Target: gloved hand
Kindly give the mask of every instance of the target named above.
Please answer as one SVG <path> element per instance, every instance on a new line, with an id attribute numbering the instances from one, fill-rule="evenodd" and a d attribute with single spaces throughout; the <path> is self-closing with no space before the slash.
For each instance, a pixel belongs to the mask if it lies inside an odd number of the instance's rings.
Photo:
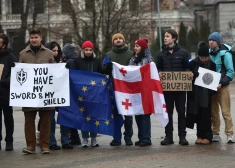
<path id="1" fill-rule="evenodd" d="M 65 68 L 69 69 L 69 64 L 67 62 L 65 65 Z"/>
<path id="2" fill-rule="evenodd" d="M 142 58 L 139 56 L 138 56 L 134 59 L 134 63 L 137 64 L 142 61 Z"/>
<path id="3" fill-rule="evenodd" d="M 9 65 L 12 67 L 15 67 L 15 62 L 13 62 Z"/>
<path id="4" fill-rule="evenodd" d="M 109 62 L 106 64 L 105 63 L 105 67 L 106 71 L 111 72 L 112 70 L 113 63 L 111 61 Z"/>

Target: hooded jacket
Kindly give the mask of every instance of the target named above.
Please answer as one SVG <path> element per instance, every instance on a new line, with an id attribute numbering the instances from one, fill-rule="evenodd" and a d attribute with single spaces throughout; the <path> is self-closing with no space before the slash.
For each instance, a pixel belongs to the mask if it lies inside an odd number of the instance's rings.
<path id="1" fill-rule="evenodd" d="M 4 49 L 3 52 L 0 52 L 0 64 L 4 65 L 2 73 L 0 80 L 0 105 L 9 105 L 10 86 L 11 66 L 12 63 L 17 61 L 16 57 L 13 54 L 10 49 L 6 48 L 8 49 Z"/>
<path id="2" fill-rule="evenodd" d="M 111 51 L 107 52 L 106 55 L 107 56 L 110 58 L 110 61 L 118 63 L 125 66 L 129 65 L 130 58 L 133 56 L 133 52 L 130 50 L 129 50 L 128 46 L 124 45 L 125 46 L 117 47 L 113 47 Z"/>
<path id="3" fill-rule="evenodd" d="M 93 72 L 103 73 L 102 71 L 102 67 L 100 62 L 96 57 L 95 53 L 93 51 L 93 54 L 89 57 L 85 56 L 84 53 L 84 49 L 82 49 L 80 53 L 80 56 L 79 57 L 75 57 L 70 63 L 69 61 L 69 68 L 79 70 L 81 70 Z M 72 68 L 71 66 L 72 64 Z"/>
<path id="4" fill-rule="evenodd" d="M 232 54 L 228 51 L 230 51 L 232 47 L 226 44 L 222 44 L 218 50 L 216 51 L 211 50 L 213 49 L 209 49 L 210 53 L 210 58 L 216 65 L 216 72 L 221 73 L 221 77 L 220 84 L 222 84 L 222 86 L 228 85 L 231 80 L 233 79 L 234 75 L 234 70 L 233 65 Z M 224 58 L 223 63 L 221 59 L 221 58 L 223 56 Z"/>

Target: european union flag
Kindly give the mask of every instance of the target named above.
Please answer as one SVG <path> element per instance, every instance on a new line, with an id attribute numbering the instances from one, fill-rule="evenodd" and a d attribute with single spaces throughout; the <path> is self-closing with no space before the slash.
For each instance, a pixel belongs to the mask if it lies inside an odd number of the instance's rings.
<path id="1" fill-rule="evenodd" d="M 70 106 L 64 107 L 59 108 L 57 123 L 65 126 L 95 133 L 99 133 L 113 136 L 114 139 L 121 140 L 121 128 L 123 124 L 123 119 L 121 115 L 119 115 L 116 108 L 113 88 L 111 83 L 106 76 L 96 73 L 85 71 L 73 70 L 69 70 L 70 86 Z"/>

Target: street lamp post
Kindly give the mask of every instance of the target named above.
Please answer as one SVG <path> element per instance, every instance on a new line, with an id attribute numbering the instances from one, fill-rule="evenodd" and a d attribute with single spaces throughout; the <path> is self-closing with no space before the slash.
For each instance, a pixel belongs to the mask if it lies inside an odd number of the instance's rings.
<path id="1" fill-rule="evenodd" d="M 160 5 L 159 0 L 157 0 L 157 4 L 158 18 L 158 24 L 159 32 L 158 33 L 159 35 L 159 39 L 160 49 L 162 45 L 162 39 L 161 28 L 161 24 L 160 11 Z"/>

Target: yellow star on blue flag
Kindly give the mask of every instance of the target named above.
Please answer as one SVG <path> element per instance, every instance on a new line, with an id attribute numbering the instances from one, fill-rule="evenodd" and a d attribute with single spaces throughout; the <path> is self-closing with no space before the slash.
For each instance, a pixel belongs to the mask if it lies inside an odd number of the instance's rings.
<path id="1" fill-rule="evenodd" d="M 70 86 L 70 106 L 64 107 L 59 108 L 59 110 L 57 122 L 60 124 L 68 127 L 90 132 L 104 134 L 113 136 L 114 139 L 121 140 L 121 128 L 123 123 L 123 119 L 121 115 L 117 111 L 112 83 L 109 80 L 106 76 L 96 73 L 85 71 L 69 70 Z"/>

